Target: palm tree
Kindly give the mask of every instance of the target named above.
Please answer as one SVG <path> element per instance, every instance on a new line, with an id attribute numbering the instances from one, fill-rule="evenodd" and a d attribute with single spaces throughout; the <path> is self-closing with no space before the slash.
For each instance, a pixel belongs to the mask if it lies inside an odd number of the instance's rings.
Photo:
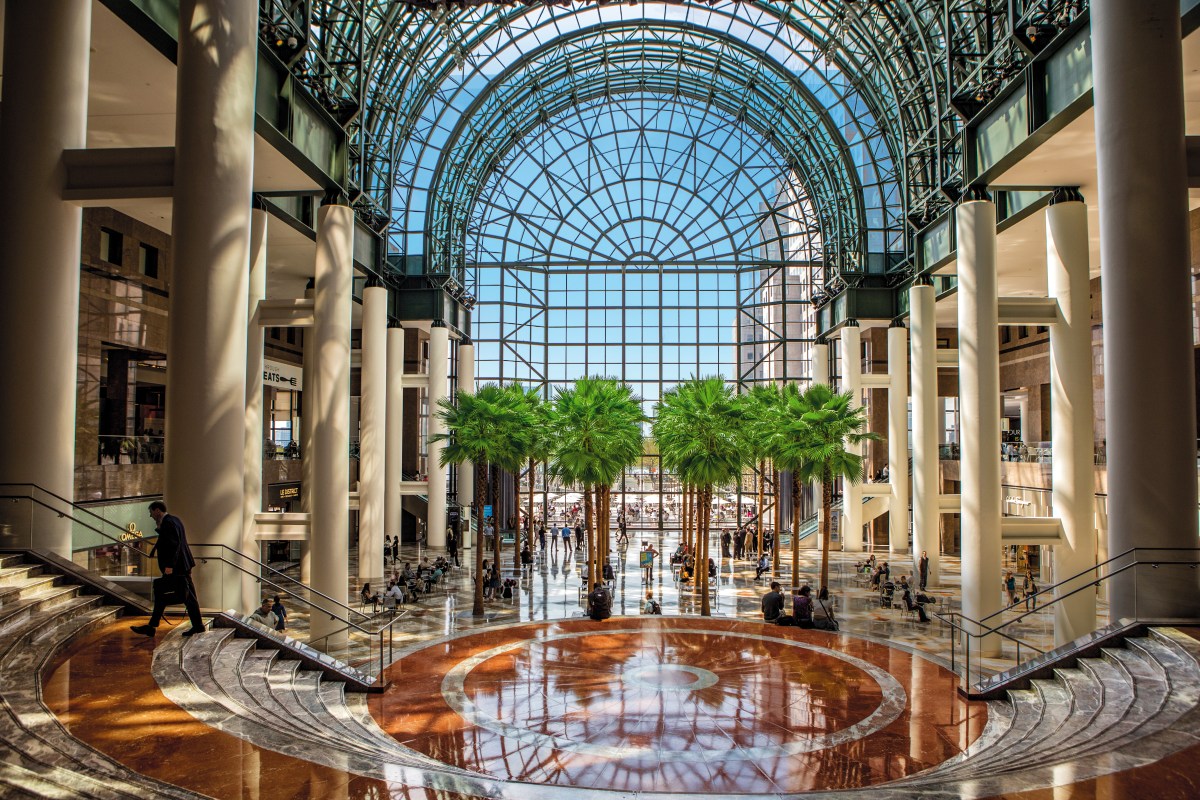
<path id="1" fill-rule="evenodd" d="M 554 447 L 549 470 L 566 484 L 580 487 L 583 493 L 588 545 L 588 579 L 590 587 L 599 580 L 599 549 L 596 545 L 596 510 L 599 506 L 599 519 L 607 534 L 608 500 L 612 485 L 626 468 L 636 462 L 642 451 L 641 426 L 645 419 L 638 399 L 629 386 L 608 378 L 590 377 L 576 382 L 573 387 L 559 390 L 555 398 L 551 429 L 554 437 Z"/>
<path id="2" fill-rule="evenodd" d="M 778 388 L 772 384 L 760 384 L 752 387 L 748 393 L 738 397 L 745 420 L 743 436 L 751 462 L 757 464 L 756 477 L 757 503 L 756 525 L 757 551 L 760 555 L 763 551 L 763 519 L 767 461 L 771 454 L 772 441 L 775 434 L 775 421 L 782 397 Z M 773 549 L 778 552 L 778 545 Z"/>
<path id="3" fill-rule="evenodd" d="M 481 533 L 483 526 L 483 511 L 487 498 L 489 467 L 494 475 L 491 487 L 493 508 L 496 504 L 495 476 L 498 469 L 514 469 L 528 449 L 532 421 L 530 413 L 524 403 L 514 402 L 514 393 L 493 384 L 484 384 L 473 394 L 458 390 L 454 397 L 440 400 L 436 412 L 447 432 L 432 436 L 429 440 L 446 442 L 440 457 L 440 466 L 473 462 L 475 471 L 473 510 L 478 517 L 475 530 Z M 473 615 L 484 614 L 482 565 L 483 559 L 482 537 L 476 534 L 476 577 Z"/>
<path id="4" fill-rule="evenodd" d="M 822 513 L 821 532 L 822 544 L 821 587 L 828 587 L 828 577 L 832 496 L 832 482 L 838 477 L 851 484 L 863 480 L 864 458 L 846 448 L 866 441 L 880 439 L 877 433 L 863 432 L 867 425 L 865 409 L 852 405 L 852 393 L 836 394 L 827 385 L 817 383 L 802 392 L 794 383 L 784 387 L 774 448 L 781 466 L 792 471 L 795 477 L 794 492 L 799 482 L 820 481 L 822 489 Z M 798 530 L 793 533 L 793 579 L 798 571 Z"/>
<path id="5" fill-rule="evenodd" d="M 533 415 L 534 424 L 531 430 L 530 448 L 526 453 L 529 480 L 528 499 L 529 542 L 532 550 L 534 530 L 533 526 L 534 518 L 533 514 L 536 480 L 536 467 L 539 462 L 548 462 L 553 451 L 554 438 L 551 433 L 553 421 L 553 405 L 544 401 L 538 386 L 529 386 L 522 389 L 522 396 Z"/>
<path id="6" fill-rule="evenodd" d="M 664 468 L 672 469 L 684 483 L 695 487 L 695 510 L 697 526 L 696 579 L 701 591 L 701 615 L 710 616 L 708 563 L 713 489 L 736 481 L 747 458 L 741 428 L 744 418 L 743 411 L 729 385 L 719 377 L 693 379 L 667 392 L 657 406 L 653 433 L 662 455 Z"/>

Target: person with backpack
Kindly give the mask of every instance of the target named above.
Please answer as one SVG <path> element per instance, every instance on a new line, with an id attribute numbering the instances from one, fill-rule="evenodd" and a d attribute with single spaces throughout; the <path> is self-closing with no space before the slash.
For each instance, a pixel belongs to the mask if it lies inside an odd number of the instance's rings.
<path id="1" fill-rule="evenodd" d="M 646 599 L 643 608 L 643 614 L 656 615 L 662 615 L 661 605 L 654 599 L 652 590 L 647 590 L 646 595 Z"/>

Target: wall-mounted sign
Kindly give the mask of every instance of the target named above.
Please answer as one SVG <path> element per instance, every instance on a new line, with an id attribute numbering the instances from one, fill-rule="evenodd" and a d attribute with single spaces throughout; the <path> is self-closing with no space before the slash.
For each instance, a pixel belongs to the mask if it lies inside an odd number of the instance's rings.
<path id="1" fill-rule="evenodd" d="M 144 535 L 142 531 L 137 527 L 137 522 L 129 522 L 125 531 L 121 533 L 119 538 L 123 541 L 129 541 L 140 540 Z"/>
<path id="2" fill-rule="evenodd" d="M 484 506 L 484 513 L 483 515 L 485 519 L 493 517 L 492 505 L 489 504 Z"/>
<path id="3" fill-rule="evenodd" d="M 264 359 L 263 378 L 264 385 L 291 390 L 300 390 L 302 385 L 302 368 L 292 365 Z"/>
<path id="4" fill-rule="evenodd" d="M 268 486 L 268 504 L 274 506 L 279 506 L 285 503 L 299 501 L 301 498 L 301 482 L 289 482 L 285 483 L 272 484 Z"/>

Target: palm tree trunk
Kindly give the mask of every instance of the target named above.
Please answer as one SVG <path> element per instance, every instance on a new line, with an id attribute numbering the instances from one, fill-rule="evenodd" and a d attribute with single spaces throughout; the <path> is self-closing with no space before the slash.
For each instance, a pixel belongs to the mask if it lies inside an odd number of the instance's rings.
<path id="1" fill-rule="evenodd" d="M 757 533 L 757 540 L 758 546 L 757 551 L 760 557 L 763 553 L 764 537 L 764 531 L 762 518 L 765 487 L 765 474 L 766 464 L 765 459 L 759 461 L 759 467 L 756 481 L 757 485 L 756 523 Z"/>
<path id="2" fill-rule="evenodd" d="M 482 534 L 484 521 L 483 514 L 487 488 L 487 465 L 482 463 L 476 463 L 475 468 L 474 493 L 474 510 L 478 518 L 478 523 L 474 530 L 473 545 L 475 552 L 475 575 L 476 575 L 472 614 L 476 616 L 484 615 L 483 590 L 483 541 Z"/>
<path id="3" fill-rule="evenodd" d="M 528 504 L 529 513 L 528 517 L 529 523 L 528 539 L 531 552 L 533 551 L 535 517 L 533 513 L 534 506 L 536 467 L 536 462 L 533 458 L 529 458 L 529 490 L 528 494 L 529 506 Z"/>
<path id="4" fill-rule="evenodd" d="M 520 504 L 519 466 L 513 473 L 513 492 L 512 496 L 513 500 L 515 524 L 513 548 L 513 568 L 515 572 L 520 570 L 521 517 Z"/>
<path id="5" fill-rule="evenodd" d="M 493 532 L 493 563 L 496 569 L 500 568 L 501 554 L 501 542 L 498 497 L 499 499 L 499 469 L 493 467 L 491 471 L 490 492 L 492 508 Z"/>
<path id="6" fill-rule="evenodd" d="M 696 565 L 697 575 L 701 582 L 701 616 L 711 616 L 709 592 L 710 582 L 708 566 L 709 552 L 709 533 L 711 522 L 711 500 L 712 492 L 711 487 L 706 486 L 699 491 L 700 507 L 700 556 L 697 560 Z"/>
<path id="7" fill-rule="evenodd" d="M 587 535 L 587 554 L 588 586 L 589 591 L 596 586 L 597 579 L 595 562 L 593 557 L 594 551 L 593 510 L 593 498 L 591 486 L 585 486 L 583 494 L 584 498 L 585 524 Z"/>
<path id="8" fill-rule="evenodd" d="M 830 476 L 826 476 L 822 481 L 822 510 L 821 533 L 822 543 L 821 584 L 823 588 L 828 586 L 829 556 L 831 533 L 832 481 Z"/>
<path id="9" fill-rule="evenodd" d="M 792 504 L 793 508 L 792 556 L 792 586 L 799 586 L 799 538 L 801 515 L 801 507 L 800 486 L 797 472 L 793 470 L 792 475 Z"/>
<path id="10" fill-rule="evenodd" d="M 782 513 L 779 470 L 775 469 L 773 462 L 772 471 L 774 494 L 774 525 L 775 537 L 773 547 L 773 575 L 778 575 L 780 566 L 780 554 L 782 523 Z"/>

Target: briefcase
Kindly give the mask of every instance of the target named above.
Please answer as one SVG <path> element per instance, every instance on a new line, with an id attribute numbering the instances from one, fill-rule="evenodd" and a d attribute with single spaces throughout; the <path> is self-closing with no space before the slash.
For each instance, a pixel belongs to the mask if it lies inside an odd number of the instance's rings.
<path id="1" fill-rule="evenodd" d="M 152 583 L 152 589 L 155 600 L 166 605 L 180 605 L 184 603 L 185 595 L 185 582 L 173 574 L 154 579 Z"/>

